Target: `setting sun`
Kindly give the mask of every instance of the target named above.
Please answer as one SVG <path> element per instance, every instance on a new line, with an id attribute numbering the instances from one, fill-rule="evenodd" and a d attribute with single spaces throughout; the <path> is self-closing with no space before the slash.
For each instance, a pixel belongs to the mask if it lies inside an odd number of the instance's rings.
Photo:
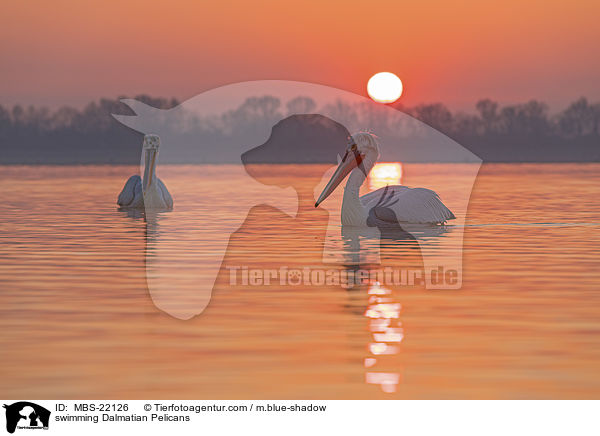
<path id="1" fill-rule="evenodd" d="M 372 76 L 369 80 L 367 86 L 367 90 L 370 97 L 375 101 L 382 103 L 393 103 L 402 95 L 403 87 L 401 80 L 394 74 L 389 72 L 381 72 Z"/>

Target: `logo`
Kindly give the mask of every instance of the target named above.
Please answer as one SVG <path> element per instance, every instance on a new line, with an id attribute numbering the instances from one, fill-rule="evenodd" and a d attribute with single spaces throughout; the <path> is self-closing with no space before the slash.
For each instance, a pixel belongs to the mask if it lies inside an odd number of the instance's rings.
<path id="1" fill-rule="evenodd" d="M 2 405 L 6 410 L 6 428 L 9 433 L 14 433 L 16 429 L 41 429 L 48 430 L 49 422 L 51 412 L 43 407 L 31 402 L 22 401 L 7 405 Z"/>
<path id="2" fill-rule="evenodd" d="M 482 159 L 432 127 L 391 106 L 385 106 L 363 96 L 332 88 L 304 82 L 268 80 L 232 84 L 205 92 L 169 109 L 159 109 L 137 100 L 121 100 L 132 110 L 126 115 L 113 115 L 119 122 L 146 136 L 140 153 L 140 172 L 128 178 L 116 202 L 128 218 L 145 220 L 145 263 L 147 287 L 155 307 L 178 319 L 187 320 L 204 312 L 215 290 L 224 288 L 232 270 L 245 272 L 244 265 L 262 264 L 290 267 L 285 274 L 286 285 L 308 285 L 300 269 L 316 267 L 311 283 L 317 285 L 328 267 L 344 271 L 353 284 L 363 283 L 361 271 L 390 268 L 397 272 L 420 269 L 414 253 L 422 255 L 422 283 L 426 289 L 460 289 L 462 285 L 462 246 L 469 199 Z M 297 249 L 310 254 L 301 258 L 310 263 L 300 263 Z M 249 282 L 265 272 L 254 268 Z M 361 187 L 369 192 L 361 196 Z"/>

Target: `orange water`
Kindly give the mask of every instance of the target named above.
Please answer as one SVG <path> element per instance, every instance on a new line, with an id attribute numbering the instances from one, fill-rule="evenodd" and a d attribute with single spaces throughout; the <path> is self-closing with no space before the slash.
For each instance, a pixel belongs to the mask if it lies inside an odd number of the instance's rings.
<path id="1" fill-rule="evenodd" d="M 599 398 L 600 390 L 600 164 L 572 164 L 532 165 L 483 165 L 472 195 L 465 234 L 463 288 L 456 291 L 426 291 L 422 286 L 394 289 L 385 298 L 392 305 L 389 332 L 401 332 L 382 349 L 376 337 L 378 321 L 373 322 L 373 289 L 365 286 L 348 290 L 337 286 L 228 286 L 221 274 L 208 310 L 189 321 L 177 320 L 158 310 L 149 296 L 145 265 L 148 225 L 143 217 L 116 210 L 115 198 L 127 177 L 138 170 L 132 167 L 0 167 L 0 220 L 0 349 L 2 353 L 0 384 L 4 398 L 280 398 L 284 399 L 385 398 Z M 319 215 L 306 214 L 302 229 L 285 233 L 285 220 L 271 210 L 258 208 L 246 228 L 234 235 L 226 263 L 245 262 L 256 267 L 319 265 Z M 218 178 L 227 177 L 227 167 L 161 167 L 160 174 L 173 193 L 198 189 L 203 196 L 217 195 Z M 405 165 L 403 171 L 422 175 L 419 185 L 433 187 L 452 177 L 453 165 Z M 420 265 L 418 246 L 409 242 L 386 245 L 386 256 L 396 256 L 408 264 Z M 273 169 L 272 178 L 300 177 L 325 171 L 320 165 Z M 169 219 L 180 219 L 182 227 L 193 225 L 194 215 L 184 215 L 188 205 L 174 194 L 176 207 Z M 193 240 L 180 262 L 185 268 L 186 257 L 195 255 Z M 258 231 L 265 245 L 254 243 Z"/>

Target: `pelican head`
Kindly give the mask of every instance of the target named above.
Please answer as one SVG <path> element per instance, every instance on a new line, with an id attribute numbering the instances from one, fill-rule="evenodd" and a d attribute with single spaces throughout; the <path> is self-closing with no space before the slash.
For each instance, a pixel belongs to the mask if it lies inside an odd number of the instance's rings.
<path id="1" fill-rule="evenodd" d="M 379 157 L 379 146 L 375 135 L 367 132 L 358 132 L 348 138 L 348 146 L 343 157 L 338 157 L 338 167 L 315 203 L 315 207 L 318 207 L 336 188 L 352 170 L 358 167 L 363 173 L 365 178 Z"/>
<path id="2" fill-rule="evenodd" d="M 145 165 L 143 177 L 143 186 L 142 184 L 143 192 L 145 193 L 154 180 L 156 171 L 156 164 L 159 146 L 160 146 L 160 139 L 158 135 L 149 134 L 144 136 L 143 147 L 145 154 Z"/>

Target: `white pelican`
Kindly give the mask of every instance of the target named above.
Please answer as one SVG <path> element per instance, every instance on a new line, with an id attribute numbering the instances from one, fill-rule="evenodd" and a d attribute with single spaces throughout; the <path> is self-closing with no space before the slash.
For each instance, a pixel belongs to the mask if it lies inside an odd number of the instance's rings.
<path id="1" fill-rule="evenodd" d="M 350 137 L 348 147 L 336 170 L 316 202 L 315 208 L 328 197 L 350 172 L 344 191 L 341 215 L 342 226 L 377 227 L 396 226 L 400 223 L 441 224 L 456 217 L 443 203 L 436 192 L 425 188 L 411 188 L 399 185 L 387 186 L 359 197 L 359 190 L 367 175 L 379 158 L 379 145 L 373 134 L 360 132 Z"/>
<path id="2" fill-rule="evenodd" d="M 160 145 L 160 138 L 156 135 L 145 135 L 143 145 L 145 152 L 145 166 L 143 175 L 143 179 L 138 175 L 131 176 L 127 181 L 117 200 L 117 204 L 123 208 L 160 209 L 171 209 L 173 206 L 173 200 L 165 185 L 156 175 L 156 167 L 158 156 L 158 149 Z"/>

